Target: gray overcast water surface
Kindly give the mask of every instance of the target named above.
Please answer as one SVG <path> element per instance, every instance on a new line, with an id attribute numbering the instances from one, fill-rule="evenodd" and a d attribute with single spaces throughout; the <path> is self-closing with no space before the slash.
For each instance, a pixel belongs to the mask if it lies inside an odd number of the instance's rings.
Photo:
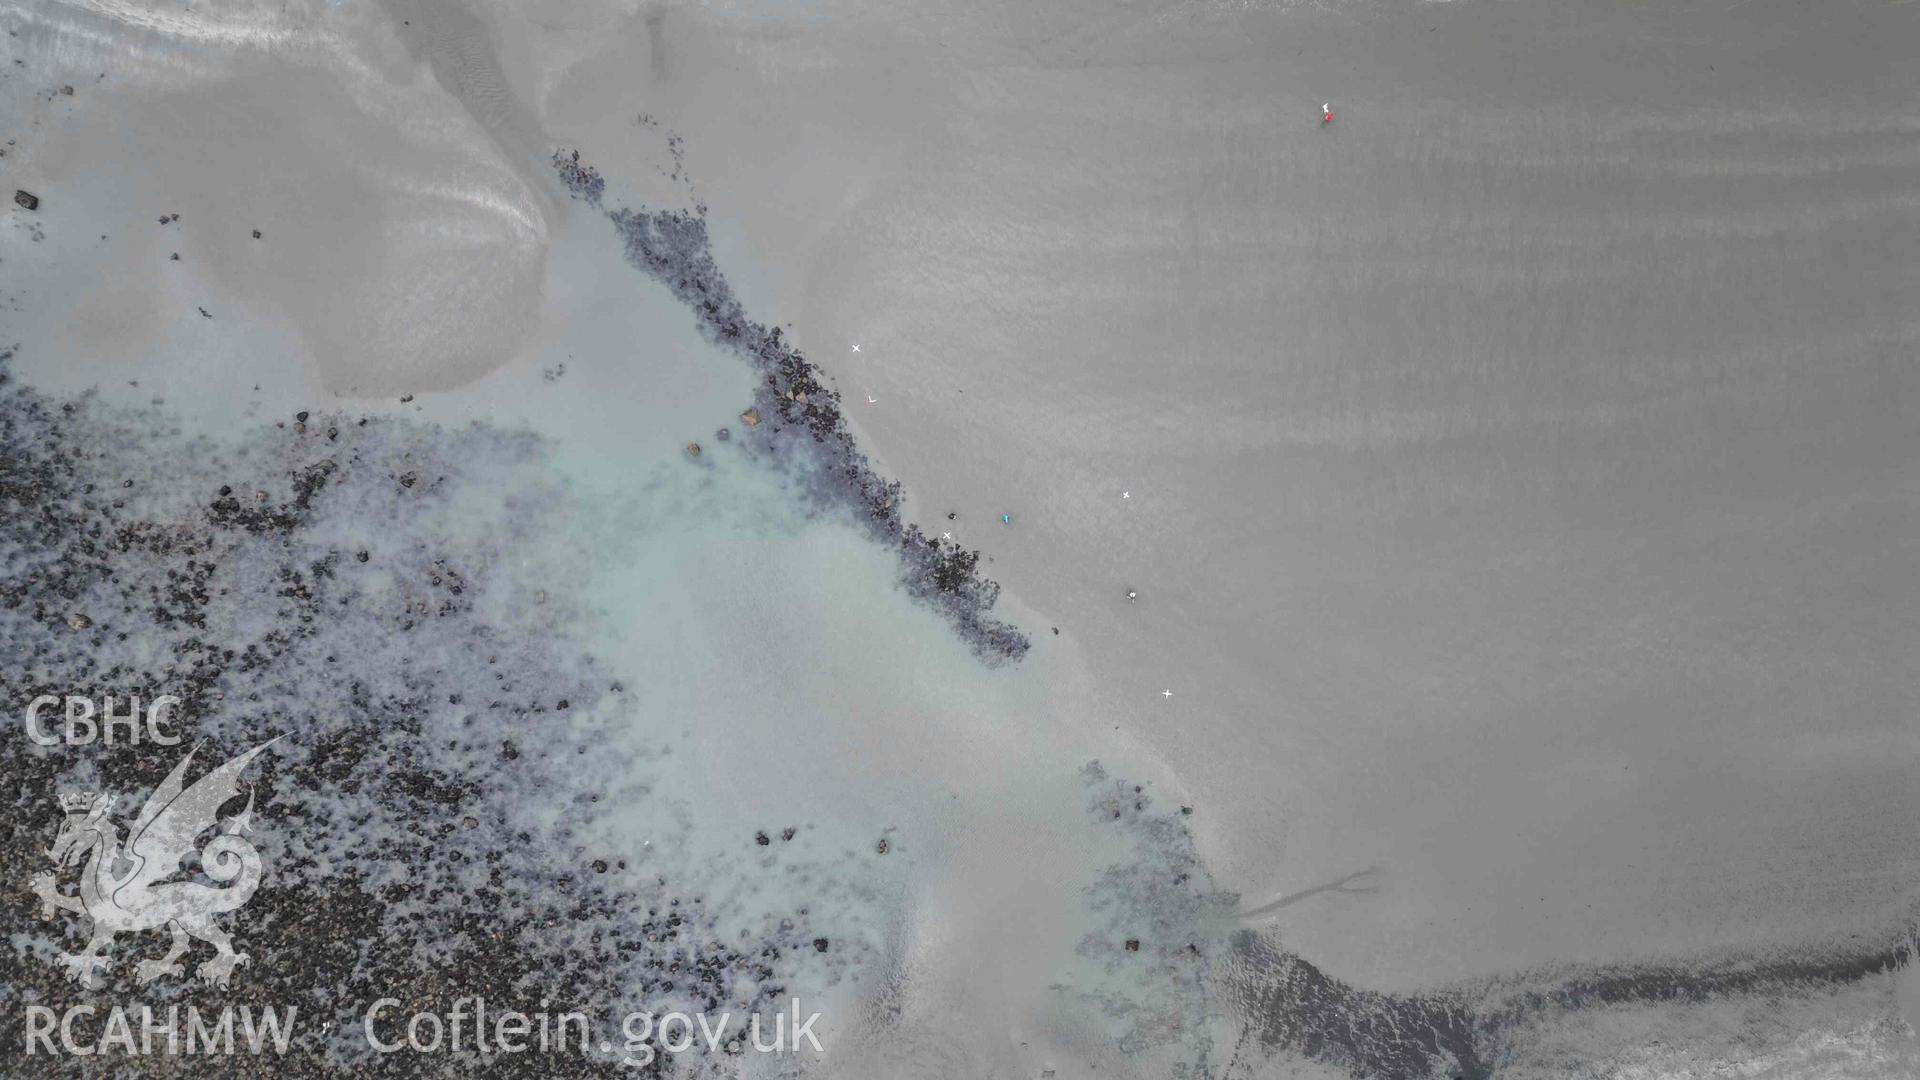
<path id="1" fill-rule="evenodd" d="M 1020 44 L 879 96 L 851 73 L 842 87 L 909 148 L 876 180 L 855 135 L 810 131 L 847 164 L 848 209 L 794 255 L 790 316 L 852 394 L 881 400 L 854 418 L 929 516 L 956 507 L 1003 584 L 1084 643 L 1112 710 L 1186 778 L 1203 806 L 1195 828 L 1249 905 L 1377 863 L 1387 885 L 1371 901 L 1306 903 L 1285 913 L 1287 940 L 1345 973 L 1396 984 L 1545 963 L 1783 947 L 1898 926 L 1914 893 L 1920 573 L 1915 573 L 1920 403 L 1920 7 L 1895 5 L 1549 3 L 1081 10 L 1046 31 L 1012 15 Z M 718 207 L 745 205 L 719 177 L 707 194 Z M 742 236 L 778 233 L 777 224 L 743 214 Z M 945 24 L 936 57 L 961 51 Z"/>

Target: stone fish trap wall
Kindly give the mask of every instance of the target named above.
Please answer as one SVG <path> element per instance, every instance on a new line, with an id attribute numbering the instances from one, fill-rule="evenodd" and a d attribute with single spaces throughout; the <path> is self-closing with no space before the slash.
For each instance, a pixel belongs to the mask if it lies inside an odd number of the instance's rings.
<path id="1" fill-rule="evenodd" d="M 903 518 L 900 507 L 901 484 L 878 475 L 856 443 L 839 407 L 840 393 L 823 384 L 817 368 L 775 328 L 753 321 L 736 298 L 711 254 L 703 205 L 691 211 L 604 210 L 605 180 L 574 151 L 557 151 L 552 159 L 560 180 L 572 195 L 605 212 L 624 242 L 628 262 L 667 286 L 694 313 L 705 337 L 741 357 L 763 376 L 752 407 L 763 420 L 747 426 L 742 442 L 801 473 L 809 492 L 820 504 L 845 509 L 877 540 L 898 549 L 902 565 L 901 582 L 910 594 L 940 611 L 978 656 L 989 663 L 1018 662 L 1031 646 L 1026 634 L 989 614 L 999 595 L 999 585 L 978 571 L 980 553 L 930 536 Z"/>
<path id="2" fill-rule="evenodd" d="M 1598 967 L 1567 966 L 1407 994 L 1372 991 L 1334 978 L 1268 936 L 1245 931 L 1234 938 L 1229 992 L 1245 1025 L 1229 1067 L 1280 1051 L 1294 1052 L 1364 1078 L 1442 1077 L 1466 1080 L 1560 1078 L 1577 1066 L 1601 1076 L 1623 1069 L 1646 1044 L 1722 1062 L 1765 1053 L 1787 1030 L 1766 1009 L 1787 1001 L 1814 1005 L 1846 988 L 1912 972 L 1912 943 L 1904 938 L 1824 950 L 1787 948 L 1748 958 Z M 1724 1027 L 1700 1008 L 1719 1004 L 1756 1016 L 1755 1028 Z M 1657 1027 L 1633 1028 L 1632 1018 L 1649 1016 L 1661 1009 Z M 1857 1026 L 1855 1020 L 1823 1016 L 1843 1031 Z"/>
<path id="3" fill-rule="evenodd" d="M 1904 956 L 1896 977 L 1896 999 L 1900 1014 L 1913 1031 L 1915 1037 L 1920 1037 L 1920 934 L 1909 938 L 1904 947 Z"/>

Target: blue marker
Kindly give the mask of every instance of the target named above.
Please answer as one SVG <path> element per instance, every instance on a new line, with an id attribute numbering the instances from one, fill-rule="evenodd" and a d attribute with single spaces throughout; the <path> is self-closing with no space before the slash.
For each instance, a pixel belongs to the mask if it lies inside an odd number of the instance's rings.
<path id="1" fill-rule="evenodd" d="M 1004 524 L 1010 524 L 1011 520 L 1010 515 L 1004 514 L 1003 515 L 1002 519 Z"/>

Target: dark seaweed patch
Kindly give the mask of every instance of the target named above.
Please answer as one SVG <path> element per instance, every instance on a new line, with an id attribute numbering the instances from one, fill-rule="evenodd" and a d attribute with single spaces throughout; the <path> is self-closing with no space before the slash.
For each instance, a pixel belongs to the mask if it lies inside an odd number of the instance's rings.
<path id="1" fill-rule="evenodd" d="M 1218 890 L 1197 853 L 1189 826 L 1180 812 L 1161 810 L 1147 787 L 1110 776 L 1097 761 L 1081 770 L 1089 794 L 1088 811 L 1097 827 L 1117 829 L 1128 842 L 1123 860 L 1107 867 L 1086 890 L 1093 929 L 1077 944 L 1078 955 L 1127 976 L 1096 995 L 1118 1031 L 1117 1043 L 1122 1052 L 1137 1053 L 1155 1047 L 1172 1052 L 1168 1063 L 1176 1080 L 1214 1076 L 1214 1048 L 1204 1020 L 1218 1010 L 1218 969 L 1225 942 L 1220 930 L 1238 897 Z"/>
<path id="2" fill-rule="evenodd" d="M 768 911 L 757 930 L 720 930 L 704 895 L 596 846 L 577 826 L 603 805 L 646 813 L 644 770 L 614 730 L 644 722 L 590 657 L 560 631 L 475 607 L 472 587 L 510 573 L 514 546 L 555 518 L 537 439 L 476 426 L 457 431 L 385 420 L 260 428 L 232 453 L 178 443 L 163 415 L 113 413 L 87 397 L 58 403 L 16 384 L 0 361 L 0 704 L 12 718 L 0 765 L 0 880 L 22 884 L 42 869 L 65 788 L 113 791 L 136 806 L 194 742 L 203 765 L 276 735 L 289 735 L 252 767 L 260 798 L 252 836 L 270 869 L 259 891 L 227 924 L 255 961 L 236 975 L 231 993 L 176 979 L 136 987 L 132 965 L 164 949 L 163 933 L 117 938 L 102 991 L 73 987 L 53 957 L 84 944 L 82 919 L 39 920 L 38 901 L 25 887 L 0 890 L 0 915 L 12 942 L 0 1003 L 0 1044 L 23 1046 L 24 1002 L 194 1006 L 212 1013 L 235 1001 L 300 1009 L 291 1053 L 221 1060 L 221 1075 L 658 1076 L 700 1068 L 687 1060 L 632 1070 L 567 1052 L 496 1057 L 373 1055 L 360 1032 L 363 1010 L 381 996 L 436 1012 L 471 994 L 510 1008 L 586 1011 L 602 1025 L 613 1008 L 765 1009 L 786 992 L 793 957 L 818 955 L 804 911 Z M 31 747 L 19 719 L 35 695 L 175 695 L 186 743 Z M 478 536 L 433 517 L 455 493 L 497 495 L 500 527 Z M 55 1058 L 35 1068 L 52 1076 L 179 1067 L 162 1059 Z M 340 539 L 377 528 L 372 550 Z"/>

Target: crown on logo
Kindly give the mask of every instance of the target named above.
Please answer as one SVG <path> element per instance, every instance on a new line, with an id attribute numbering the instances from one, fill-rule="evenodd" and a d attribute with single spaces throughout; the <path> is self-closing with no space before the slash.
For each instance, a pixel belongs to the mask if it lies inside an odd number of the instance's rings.
<path id="1" fill-rule="evenodd" d="M 90 809 L 94 800 L 95 793 L 89 792 L 70 791 L 59 794 L 59 801 L 63 811 L 70 813 L 83 812 Z"/>

